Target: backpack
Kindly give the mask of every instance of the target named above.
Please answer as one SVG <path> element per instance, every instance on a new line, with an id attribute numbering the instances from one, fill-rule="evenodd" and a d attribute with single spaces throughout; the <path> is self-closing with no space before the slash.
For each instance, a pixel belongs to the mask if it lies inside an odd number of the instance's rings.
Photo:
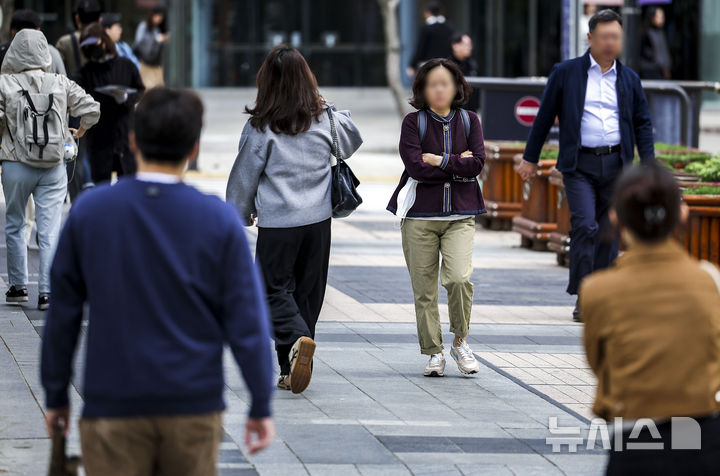
<path id="1" fill-rule="evenodd" d="M 25 78 L 14 74 L 12 76 L 20 86 L 15 131 L 7 130 L 15 146 L 17 159 L 32 165 L 39 162 L 46 166 L 62 163 L 65 156 L 65 145 L 67 133 L 63 116 L 64 112 L 59 111 L 57 103 L 54 99 L 53 93 L 43 92 L 43 90 L 52 90 L 56 83 L 56 80 L 45 83 L 40 92 L 32 92 L 30 87 L 24 84 Z"/>
<path id="2" fill-rule="evenodd" d="M 417 116 L 417 125 L 420 143 L 422 143 L 426 134 L 427 128 L 427 112 L 424 110 L 419 110 Z M 466 139 L 469 139 L 470 133 L 470 119 L 468 111 L 465 109 L 460 108 L 459 110 L 465 134 Z"/>

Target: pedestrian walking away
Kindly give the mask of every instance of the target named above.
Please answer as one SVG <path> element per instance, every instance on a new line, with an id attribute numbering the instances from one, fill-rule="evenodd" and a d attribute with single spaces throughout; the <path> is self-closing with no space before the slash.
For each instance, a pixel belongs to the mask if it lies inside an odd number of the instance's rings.
<path id="1" fill-rule="evenodd" d="M 333 145 L 330 122 L 331 114 L 335 122 L 339 148 L 346 159 L 360 147 L 363 140 L 348 111 L 339 111 L 320 96 L 316 79 L 300 52 L 292 47 L 279 45 L 270 52 L 257 74 L 258 91 L 254 107 L 245 109 L 250 116 L 241 135 L 238 154 L 228 180 L 226 199 L 237 207 L 244 221 L 249 225 L 256 221 L 258 228 L 256 258 L 263 274 L 275 337 L 275 343 L 280 370 L 279 387 L 297 393 L 304 391 L 311 382 L 315 329 L 323 302 L 328 273 L 331 233 L 331 149 Z"/>
<path id="2" fill-rule="evenodd" d="M 148 89 L 158 86 L 164 85 L 164 70 L 163 66 L 164 52 L 169 39 L 169 35 L 167 27 L 167 14 L 165 8 L 161 6 L 157 6 L 152 9 L 148 19 L 140 23 L 137 28 L 133 50 L 140 63 L 140 72 L 143 82 Z"/>
<path id="3" fill-rule="evenodd" d="M 2 182 L 6 205 L 6 233 L 8 274 L 11 287 L 6 294 L 7 302 L 26 302 L 28 298 L 27 244 L 25 230 L 28 199 L 32 195 L 35 203 L 40 257 L 38 282 L 39 294 L 38 309 L 45 310 L 48 306 L 51 292 L 49 270 L 61 225 L 63 204 L 67 193 L 67 178 L 64 159 L 68 158 L 65 143 L 71 151 L 75 147 L 72 134 L 79 138 L 99 120 L 100 105 L 78 85 L 63 75 L 48 73 L 52 60 L 44 33 L 31 29 L 23 29 L 16 34 L 7 52 L 0 73 L 0 119 L 4 120 L 6 133 L 0 149 L 0 160 L 2 164 Z M 78 130 L 70 131 L 67 121 L 68 114 L 80 117 Z"/>
<path id="4" fill-rule="evenodd" d="M 135 158 L 129 148 L 128 139 L 130 113 L 145 89 L 138 71 L 131 60 L 119 56 L 115 45 L 100 24 L 95 23 L 85 28 L 81 36 L 81 48 L 84 54 L 89 60 L 80 69 L 73 79 L 100 103 L 102 115 L 99 122 L 87 135 L 86 144 L 92 179 L 95 184 L 110 181 L 114 171 L 119 176 L 135 174 L 136 168 Z"/>
<path id="5" fill-rule="evenodd" d="M 628 167 L 620 176 L 613 198 L 610 219 L 620 230 L 627 249 L 612 268 L 595 273 L 584 280 L 580 290 L 580 306 L 584 324 L 584 341 L 588 362 L 598 381 L 593 411 L 602 418 L 623 426 L 612 440 L 607 469 L 607 475 L 663 474 L 712 475 L 717 473 L 720 456 L 720 351 L 720 273 L 714 265 L 691 258 L 672 236 L 679 223 L 687 221 L 689 209 L 681 200 L 680 191 L 671 172 L 658 165 Z M 649 431 L 643 430 L 638 436 L 633 428 L 641 419 L 650 426 Z"/>
<path id="6" fill-rule="evenodd" d="M 70 426 L 69 392 L 73 362 L 84 311 L 88 310 L 83 382 L 84 406 L 79 424 L 83 463 L 88 476 L 163 475 L 194 476 L 216 475 L 219 448 L 223 437 L 220 414 L 224 408 L 223 344 L 228 343 L 249 392 L 246 438 L 250 455 L 268 446 L 275 435 L 270 405 L 273 389 L 271 337 L 269 319 L 261 282 L 236 211 L 216 197 L 203 194 L 181 181 L 189 161 L 197 158 L 204 108 L 198 96 L 188 91 L 156 88 L 143 97 L 136 108 L 130 143 L 138 162 L 138 176 L 123 178 L 114 185 L 104 184 L 85 192 L 75 203 L 63 229 L 52 271 L 52 282 L 57 294 L 45 320 L 41 360 L 41 379 L 46 398 L 48 433 L 59 426 L 67 433 Z"/>
<path id="7" fill-rule="evenodd" d="M 450 330 L 455 336 L 450 352 L 462 374 L 471 374 L 479 372 L 479 364 L 467 342 L 473 297 L 472 260 L 475 229 L 475 216 L 486 212 L 478 178 L 485 161 L 484 141 L 480 121 L 476 113 L 461 109 L 472 92 L 458 66 L 449 59 L 433 59 L 424 64 L 418 71 L 412 88 L 413 96 L 410 104 L 419 111 L 407 114 L 402 123 L 399 150 L 405 169 L 387 208 L 401 218 L 402 245 L 413 289 L 418 335 L 421 353 L 430 356 L 424 372 L 425 376 L 444 376 L 445 360 L 438 304 L 438 271 L 443 286 L 447 290 Z"/>
<path id="8" fill-rule="evenodd" d="M 71 77 L 84 65 L 87 59 L 82 52 L 80 46 L 80 38 L 82 30 L 89 25 L 100 21 L 101 7 L 97 0 L 78 0 L 74 10 L 74 18 L 76 30 L 66 34 L 59 38 L 55 45 L 61 56 L 64 63 L 67 75 Z"/>
<path id="9" fill-rule="evenodd" d="M 590 19 L 588 36 L 590 47 L 584 55 L 555 65 L 548 79 L 537 115 L 530 130 L 523 158 L 517 170 L 523 180 L 529 181 L 537 174 L 540 151 L 557 116 L 559 120 L 559 153 L 556 167 L 562 173 L 566 196 L 571 216 L 568 294 L 576 295 L 583 278 L 596 270 L 607 268 L 614 260 L 618 252 L 619 239 L 608 222 L 608 213 L 614 182 L 625 165 L 631 164 L 635 156 L 635 145 L 643 162 L 654 162 L 653 132 L 647 101 L 637 74 L 618 60 L 622 47 L 622 18 L 612 10 L 601 10 Z M 582 320 L 577 303 L 573 312 L 573 320 Z"/>

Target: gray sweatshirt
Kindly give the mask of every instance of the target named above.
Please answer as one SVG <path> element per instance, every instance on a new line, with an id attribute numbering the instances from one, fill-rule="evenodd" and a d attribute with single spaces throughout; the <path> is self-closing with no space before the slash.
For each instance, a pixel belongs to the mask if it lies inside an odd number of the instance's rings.
<path id="1" fill-rule="evenodd" d="M 303 226 L 323 221 L 333 216 L 330 193 L 331 179 L 331 150 L 332 142 L 327 108 L 331 108 L 335 121 L 341 153 L 346 159 L 362 145 L 360 133 L 350 117 L 349 111 L 337 111 L 334 106 L 327 106 L 318 120 L 314 120 L 309 130 L 294 136 L 274 133 L 268 126 L 262 131 L 254 128 L 248 120 L 241 135 L 238 154 L 229 177 L 226 193 L 227 201 L 235 205 L 247 224 L 251 224 L 250 215 L 257 215 L 258 227 L 281 228 Z"/>

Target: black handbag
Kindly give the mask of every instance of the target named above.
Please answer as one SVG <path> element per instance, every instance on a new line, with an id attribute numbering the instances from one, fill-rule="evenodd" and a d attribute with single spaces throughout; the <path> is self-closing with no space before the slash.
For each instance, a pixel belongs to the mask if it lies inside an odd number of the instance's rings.
<path id="1" fill-rule="evenodd" d="M 328 108 L 328 113 L 330 122 L 332 139 L 332 152 L 338 163 L 331 167 L 332 184 L 331 185 L 331 199 L 333 210 L 332 214 L 333 218 L 343 218 L 348 216 L 362 204 L 362 199 L 356 189 L 360 184 L 360 182 L 342 157 L 332 110 Z"/>

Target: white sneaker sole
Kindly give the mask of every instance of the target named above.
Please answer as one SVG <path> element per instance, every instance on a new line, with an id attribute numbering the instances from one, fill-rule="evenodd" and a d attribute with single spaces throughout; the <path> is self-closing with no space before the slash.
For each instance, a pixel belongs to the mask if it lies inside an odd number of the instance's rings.
<path id="1" fill-rule="evenodd" d="M 439 371 L 435 370 L 429 371 L 425 370 L 424 375 L 426 377 L 444 377 L 444 371 Z"/>

